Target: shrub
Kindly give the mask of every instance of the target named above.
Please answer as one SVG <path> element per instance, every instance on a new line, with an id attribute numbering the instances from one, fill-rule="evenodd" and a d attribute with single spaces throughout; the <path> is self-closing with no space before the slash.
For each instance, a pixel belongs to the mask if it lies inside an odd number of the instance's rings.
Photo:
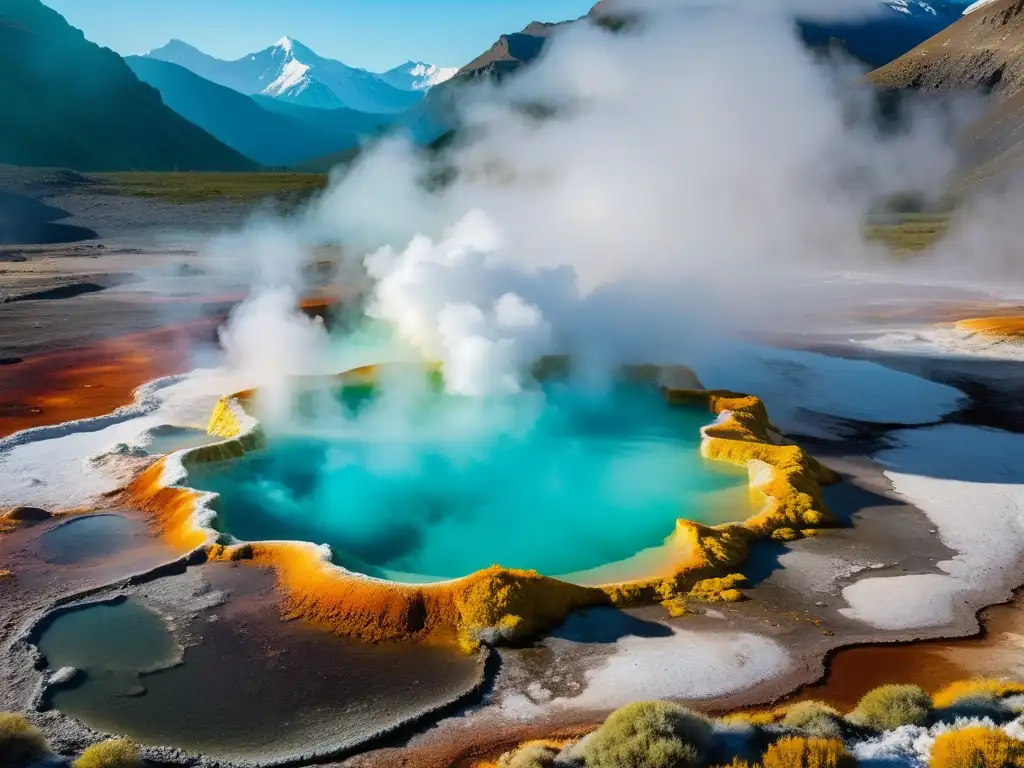
<path id="1" fill-rule="evenodd" d="M 986 701 L 1024 693 L 1024 684 L 1004 680 L 994 679 L 977 678 L 971 680 L 953 683 L 940 690 L 934 697 L 934 707 L 939 708 L 948 708 L 962 703 L 966 701 Z"/>
<path id="2" fill-rule="evenodd" d="M 847 717 L 853 723 L 879 732 L 891 730 L 906 725 L 923 725 L 929 717 L 932 703 L 927 693 L 921 688 L 911 685 L 884 685 L 869 692 L 859 701 L 857 708 Z"/>
<path id="3" fill-rule="evenodd" d="M 143 765 L 136 748 L 131 742 L 125 739 L 114 739 L 91 746 L 85 750 L 79 758 L 73 762 L 72 768 L 139 768 Z"/>
<path id="4" fill-rule="evenodd" d="M 43 734 L 33 726 L 21 715 L 0 713 L 0 764 L 6 768 L 23 768 L 50 756 L 50 749 Z"/>
<path id="5" fill-rule="evenodd" d="M 498 759 L 497 768 L 552 768 L 561 749 L 544 742 L 533 742 L 524 744 L 512 751 L 504 754 Z"/>
<path id="6" fill-rule="evenodd" d="M 793 736 L 780 739 L 768 748 L 762 758 L 763 768 L 853 768 L 857 763 L 847 751 L 843 742 L 838 739 L 805 738 Z"/>
<path id="7" fill-rule="evenodd" d="M 840 713 L 836 710 L 823 702 L 811 700 L 800 702 L 792 706 L 787 710 L 782 722 L 785 726 L 803 730 L 814 736 L 824 738 L 841 738 L 843 734 L 843 726 Z"/>
<path id="8" fill-rule="evenodd" d="M 981 726 L 977 726 L 955 731 L 949 731 L 942 734 L 937 738 L 932 748 L 930 764 L 930 768 L 1024 768 L 1024 742 L 1014 739 L 1001 731 Z"/>
<path id="9" fill-rule="evenodd" d="M 583 750 L 587 768 L 695 768 L 703 763 L 712 742 L 712 728 L 707 719 L 681 706 L 661 701 L 646 701 L 629 704 L 613 712 L 601 727 L 588 738 Z"/>

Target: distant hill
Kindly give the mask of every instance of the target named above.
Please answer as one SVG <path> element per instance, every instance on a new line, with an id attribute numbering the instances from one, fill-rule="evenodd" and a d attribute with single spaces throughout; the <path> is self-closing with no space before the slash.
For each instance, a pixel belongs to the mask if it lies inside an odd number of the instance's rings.
<path id="1" fill-rule="evenodd" d="M 445 68 L 423 62 L 408 61 L 401 65 L 378 75 L 379 78 L 393 87 L 408 91 L 425 91 L 448 80 L 458 72 L 458 68 Z"/>
<path id="2" fill-rule="evenodd" d="M 304 110 L 324 117 L 318 122 L 287 113 L 288 109 L 303 111 L 301 107 L 285 104 L 281 111 L 273 99 L 266 99 L 266 105 L 231 89 L 208 81 L 181 66 L 156 59 L 134 56 L 125 60 L 141 80 L 158 89 L 164 102 L 176 112 L 233 148 L 264 165 L 273 166 L 289 165 L 317 156 L 340 151 L 356 145 L 361 135 L 373 132 L 381 123 L 381 118 L 347 110 Z"/>
<path id="3" fill-rule="evenodd" d="M 369 114 L 342 107 L 334 109 L 323 109 L 298 105 L 257 94 L 249 97 L 263 109 L 296 119 L 322 132 L 330 134 L 349 134 L 358 137 L 379 133 L 395 122 L 398 116 L 387 114 Z"/>
<path id="4" fill-rule="evenodd" d="M 945 27 L 958 18 L 963 5 L 937 0 L 931 3 L 920 0 L 878 0 L 878 14 L 853 23 L 831 23 L 797 22 L 803 41 L 812 48 L 840 47 L 850 55 L 873 67 L 900 55 Z M 461 68 L 450 81 L 431 90 L 423 101 L 401 116 L 400 123 L 420 143 L 428 142 L 457 127 L 455 103 L 460 85 L 482 78 L 502 79 L 539 57 L 551 37 L 575 21 L 556 23 L 533 22 L 520 32 L 503 35 L 486 51 Z M 630 22 L 629 6 L 617 0 L 600 0 L 585 17 L 616 31 Z"/>
<path id="5" fill-rule="evenodd" d="M 406 110 L 422 98 L 422 92 L 396 88 L 374 74 L 319 55 L 298 41 L 285 37 L 266 49 L 229 61 L 217 59 L 177 39 L 148 53 L 147 57 L 175 63 L 210 81 L 247 95 L 259 94 L 296 105 L 326 109 L 345 107 L 361 112 L 376 114 L 395 114 Z"/>
<path id="6" fill-rule="evenodd" d="M 5 73 L 0 82 L 0 103 L 6 105 L 0 124 L 0 162 L 22 165 L 67 167 L 82 170 L 252 170 L 257 164 L 166 107 L 157 91 L 139 80 L 118 54 L 87 41 L 82 33 L 65 22 L 63 17 L 37 0 L 4 0 L 0 5 L 0 70 Z"/>
<path id="7" fill-rule="evenodd" d="M 946 30 L 926 41 L 896 60 L 870 74 L 870 79 L 882 88 L 897 91 L 909 90 L 918 92 L 969 91 L 988 94 L 992 102 L 990 108 L 964 133 L 962 151 L 965 164 L 974 167 L 978 178 L 996 178 L 1024 168 L 1024 0 L 996 0 L 977 6 Z"/>

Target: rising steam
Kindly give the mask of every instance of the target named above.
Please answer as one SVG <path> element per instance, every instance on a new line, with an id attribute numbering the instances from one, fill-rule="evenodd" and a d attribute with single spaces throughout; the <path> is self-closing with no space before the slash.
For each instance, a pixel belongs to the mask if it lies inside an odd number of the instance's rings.
<path id="1" fill-rule="evenodd" d="M 430 158 L 402 139 L 385 140 L 334 176 L 329 189 L 288 226 L 260 227 L 242 239 L 272 246 L 249 306 L 236 314 L 226 336 L 229 359 L 240 366 L 260 356 L 259 375 L 282 377 L 312 364 L 330 365 L 323 337 L 284 317 L 289 311 L 281 286 L 295 290 L 299 268 L 316 242 L 341 241 L 371 279 L 366 318 L 389 326 L 396 341 L 445 364 L 447 386 L 455 393 L 474 395 L 515 391 L 538 354 L 569 352 L 597 366 L 648 360 L 684 362 L 714 346 L 707 339 L 797 316 L 815 306 L 822 285 L 837 271 L 885 265 L 886 254 L 863 237 L 864 219 L 887 196 L 908 191 L 938 196 L 955 164 L 950 111 L 912 109 L 901 128 L 879 125 L 870 88 L 851 64 L 811 54 L 797 38 L 791 3 L 659 3 L 619 3 L 617 8 L 639 14 L 639 22 L 618 34 L 590 22 L 576 22 L 554 37 L 540 60 L 501 85 L 469 88 L 462 103 L 462 139 L 440 158 Z M 815 2 L 818 16 L 839 8 Z"/>

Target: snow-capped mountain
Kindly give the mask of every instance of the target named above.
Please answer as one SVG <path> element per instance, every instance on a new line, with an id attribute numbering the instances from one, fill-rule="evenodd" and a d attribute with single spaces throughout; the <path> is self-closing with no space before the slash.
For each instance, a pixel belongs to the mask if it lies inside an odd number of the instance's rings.
<path id="1" fill-rule="evenodd" d="M 938 16 L 938 11 L 931 5 L 921 0 L 884 0 L 886 5 L 898 12 L 910 15 L 922 13 Z"/>
<path id="2" fill-rule="evenodd" d="M 425 91 L 449 80 L 458 72 L 458 67 L 441 67 L 423 62 L 409 61 L 401 65 L 378 75 L 384 81 L 396 88 L 408 91 Z"/>
<path id="3" fill-rule="evenodd" d="M 177 64 L 210 81 L 249 95 L 259 94 L 293 104 L 328 109 L 343 107 L 366 113 L 392 114 L 404 111 L 421 99 L 424 92 L 396 88 L 377 75 L 362 69 L 350 67 L 339 61 L 322 57 L 297 40 L 284 37 L 268 48 L 233 61 L 216 59 L 181 41 L 175 40 L 145 55 L 149 57 Z"/>

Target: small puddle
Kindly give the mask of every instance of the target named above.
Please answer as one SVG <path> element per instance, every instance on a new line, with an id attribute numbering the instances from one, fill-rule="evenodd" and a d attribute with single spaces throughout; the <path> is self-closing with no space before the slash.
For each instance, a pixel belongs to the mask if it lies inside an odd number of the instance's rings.
<path id="1" fill-rule="evenodd" d="M 92 604 L 67 610 L 43 622 L 36 630 L 36 645 L 45 657 L 51 672 L 66 667 L 78 668 L 79 674 L 73 686 L 50 689 L 47 694 L 46 704 L 75 716 L 84 715 L 107 700 L 142 695 L 146 690 L 139 675 L 173 665 L 181 659 L 181 651 L 161 615 L 135 600 L 126 599 L 115 602 Z"/>
<path id="2" fill-rule="evenodd" d="M 36 644 L 48 660 L 48 674 L 68 665 L 83 670 L 71 685 L 49 689 L 44 703 L 102 732 L 123 734 L 142 744 L 175 747 L 220 758 L 263 761 L 290 760 L 321 750 L 353 745 L 389 728 L 451 702 L 476 687 L 482 673 L 482 660 L 446 648 L 366 645 L 341 638 L 298 621 L 282 622 L 274 603 L 272 578 L 250 568 L 217 567 L 205 569 L 212 588 L 227 590 L 233 597 L 213 612 L 202 612 L 186 628 L 196 642 L 185 649 L 182 663 L 175 663 L 180 651 L 162 617 L 131 597 L 117 604 L 92 605 L 60 614 L 36 630 Z M 173 577 L 165 583 L 173 591 Z"/>
<path id="3" fill-rule="evenodd" d="M 148 454 L 153 456 L 164 455 L 185 449 L 189 449 L 211 444 L 221 441 L 221 437 L 210 435 L 204 430 L 166 425 L 153 428 L 148 431 L 148 439 L 145 443 L 144 447 Z"/>
<path id="4" fill-rule="evenodd" d="M 40 554 L 46 562 L 58 565 L 67 565 L 105 558 L 122 551 L 128 547 L 130 540 L 136 531 L 136 526 L 124 517 L 112 514 L 100 514 L 71 519 L 42 534 L 40 538 Z"/>

